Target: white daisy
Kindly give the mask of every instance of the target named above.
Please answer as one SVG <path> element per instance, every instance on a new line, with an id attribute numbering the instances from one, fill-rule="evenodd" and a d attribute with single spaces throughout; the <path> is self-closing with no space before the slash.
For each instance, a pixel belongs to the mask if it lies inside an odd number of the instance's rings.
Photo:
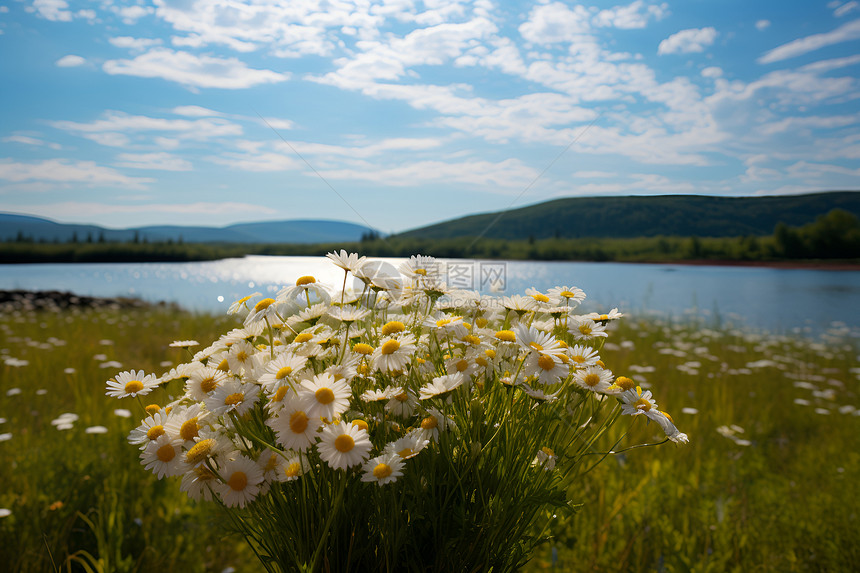
<path id="1" fill-rule="evenodd" d="M 436 397 L 444 397 L 458 387 L 463 384 L 465 379 L 461 371 L 456 373 L 434 378 L 430 383 L 426 384 L 419 389 L 419 395 L 421 400 L 425 400 Z"/>
<path id="2" fill-rule="evenodd" d="M 327 426 L 322 431 L 320 441 L 317 445 L 317 449 L 322 460 L 326 462 L 334 469 L 343 469 L 360 464 L 367 458 L 372 446 L 367 432 L 363 429 L 351 424 L 340 422 L 340 423 Z"/>
<path id="3" fill-rule="evenodd" d="M 364 464 L 362 468 L 363 474 L 361 480 L 364 482 L 375 482 L 380 486 L 397 480 L 397 478 L 403 475 L 404 460 L 398 454 L 393 452 L 389 452 L 373 458 Z"/>
<path id="4" fill-rule="evenodd" d="M 584 389 L 596 392 L 603 392 L 611 386 L 613 377 L 611 371 L 605 369 L 598 366 L 589 366 L 584 369 L 578 370 L 574 373 L 573 378 L 574 382 L 579 386 Z"/>
<path id="5" fill-rule="evenodd" d="M 267 391 L 271 392 L 284 385 L 288 384 L 297 379 L 301 374 L 307 363 L 307 357 L 296 355 L 290 352 L 282 352 L 265 365 L 265 371 L 257 380 L 260 385 Z"/>
<path id="6" fill-rule="evenodd" d="M 599 357 L 597 350 L 587 346 L 577 344 L 567 350 L 567 354 L 574 367 L 580 368 L 595 365 L 600 358 Z"/>
<path id="7" fill-rule="evenodd" d="M 414 344 L 414 338 L 410 335 L 404 335 L 398 338 L 393 337 L 383 340 L 379 346 L 374 350 L 371 356 L 371 361 L 374 369 L 384 372 L 403 371 L 411 361 L 416 348 Z"/>
<path id="8" fill-rule="evenodd" d="M 356 253 L 348 253 L 343 249 L 341 249 L 340 253 L 331 252 L 326 254 L 326 257 L 339 267 L 345 271 L 349 271 L 354 273 L 360 269 L 364 264 L 366 260 L 365 256 L 360 256 Z"/>
<path id="9" fill-rule="evenodd" d="M 575 339 L 580 340 L 589 340 L 601 337 L 607 337 L 608 335 L 603 324 L 594 322 L 592 319 L 581 316 L 572 316 L 568 329 Z"/>
<path id="10" fill-rule="evenodd" d="M 210 367 L 202 367 L 192 373 L 186 383 L 185 390 L 187 394 L 197 401 L 203 401 L 219 386 L 229 378 L 227 372 Z"/>
<path id="11" fill-rule="evenodd" d="M 623 317 L 625 315 L 618 311 L 618 308 L 613 308 L 607 313 L 592 313 L 584 315 L 585 318 L 589 318 L 596 322 L 605 323 L 609 321 L 616 320 Z"/>
<path id="12" fill-rule="evenodd" d="M 213 483 L 217 482 L 217 477 L 209 468 L 204 465 L 199 465 L 190 469 L 183 474 L 180 486 L 180 490 L 186 493 L 192 500 L 199 501 L 212 501 L 213 497 L 212 490 Z"/>
<path id="13" fill-rule="evenodd" d="M 657 403 L 653 400 L 651 391 L 647 390 L 643 393 L 641 387 L 637 387 L 633 390 L 627 390 L 617 395 L 622 401 L 622 414 L 633 415 L 644 414 L 653 409 L 657 410 Z"/>
<path id="14" fill-rule="evenodd" d="M 450 427 L 456 427 L 454 420 L 448 417 L 439 411 L 430 407 L 427 411 L 427 416 L 421 420 L 420 425 L 421 436 L 425 439 L 437 442 L 440 431 L 445 431 Z"/>
<path id="15" fill-rule="evenodd" d="M 217 481 L 213 484 L 213 488 L 218 494 L 225 506 L 230 507 L 238 506 L 242 508 L 255 499 L 260 490 L 259 484 L 263 481 L 263 472 L 253 460 L 238 453 L 234 458 L 226 461 L 220 471 L 223 481 Z"/>
<path id="16" fill-rule="evenodd" d="M 409 390 L 400 390 L 395 393 L 391 390 L 391 399 L 385 404 L 385 409 L 395 415 L 402 418 L 407 418 L 412 415 L 418 402 L 418 398 L 416 394 Z"/>
<path id="17" fill-rule="evenodd" d="M 322 423 L 320 417 L 312 417 L 295 403 L 285 407 L 275 416 L 265 422 L 275 432 L 277 442 L 285 448 L 297 451 L 303 451 L 309 448 L 317 439 L 317 432 Z"/>
<path id="18" fill-rule="evenodd" d="M 276 479 L 281 482 L 294 481 L 310 469 L 310 463 L 305 454 L 297 453 L 290 456 L 285 460 L 280 463 Z"/>
<path id="19" fill-rule="evenodd" d="M 404 460 L 409 459 L 415 456 L 429 444 L 429 440 L 425 437 L 419 428 L 408 433 L 394 442 L 387 444 L 384 451 L 398 454 Z"/>
<path id="20" fill-rule="evenodd" d="M 309 416 L 333 420 L 349 408 L 349 401 L 352 395 L 351 387 L 343 380 L 335 380 L 334 376 L 328 373 L 322 373 L 309 380 L 302 381 L 300 386 L 297 390 L 300 403 Z"/>
<path id="21" fill-rule="evenodd" d="M 160 379 L 154 375 L 146 375 L 144 371 L 132 371 L 121 372 L 115 376 L 115 378 L 107 381 L 107 396 L 118 398 L 141 396 L 149 393 L 160 384 Z"/>
<path id="22" fill-rule="evenodd" d="M 147 470 L 151 471 L 160 479 L 166 476 L 180 475 L 190 469 L 182 453 L 178 442 L 166 434 L 162 434 L 156 439 L 147 443 L 140 455 L 141 462 Z"/>
<path id="23" fill-rule="evenodd" d="M 144 419 L 139 426 L 131 431 L 128 437 L 128 442 L 134 445 L 139 445 L 143 448 L 150 442 L 157 440 L 160 436 L 165 435 L 170 427 L 168 420 L 168 414 L 161 410 Z M 168 436 L 175 441 L 178 437 L 178 435 L 174 434 Z"/>
<path id="24" fill-rule="evenodd" d="M 205 402 L 207 409 L 218 416 L 234 412 L 240 417 L 250 410 L 258 400 L 260 387 L 254 384 L 243 383 L 235 379 L 231 379 L 226 381 L 205 398 Z"/>
<path id="25" fill-rule="evenodd" d="M 576 287 L 561 286 L 557 287 L 554 287 L 548 290 L 547 294 L 550 298 L 553 304 L 560 305 L 570 306 L 571 308 L 575 307 L 585 299 L 586 295 L 584 291 Z"/>

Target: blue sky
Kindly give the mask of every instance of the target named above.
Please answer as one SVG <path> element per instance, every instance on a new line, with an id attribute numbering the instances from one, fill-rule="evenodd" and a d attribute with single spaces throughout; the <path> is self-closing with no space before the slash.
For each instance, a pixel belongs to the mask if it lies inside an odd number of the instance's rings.
<path id="1" fill-rule="evenodd" d="M 860 187 L 860 2 L 799 0 L 759 1 L 510 2 L 494 0 L 289 0 L 0 0 L 0 210 L 114 227 L 160 224 L 214 225 L 263 220 L 326 218 L 366 224 L 385 232 L 399 231 L 467 214 L 517 207 L 561 197 L 646 194 L 773 195 Z"/>

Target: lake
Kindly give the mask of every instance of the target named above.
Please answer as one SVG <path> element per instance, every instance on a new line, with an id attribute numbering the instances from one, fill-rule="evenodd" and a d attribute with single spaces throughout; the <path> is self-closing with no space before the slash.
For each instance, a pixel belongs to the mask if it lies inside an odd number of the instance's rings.
<path id="1" fill-rule="evenodd" d="M 846 324 L 856 335 L 860 330 L 860 271 L 839 271 L 748 267 L 613 263 L 445 260 L 443 270 L 450 285 L 490 293 L 490 283 L 495 281 L 498 294 L 522 294 L 528 286 L 543 290 L 556 286 L 577 286 L 589 295 L 581 309 L 588 312 L 615 307 L 629 314 L 657 313 L 679 317 L 693 314 L 749 327 L 777 332 L 802 331 L 819 333 L 835 322 Z M 339 291 L 344 273 L 323 257 L 283 257 L 249 256 L 242 258 L 186 263 L 99 263 L 0 265 L 0 289 L 63 290 L 90 296 L 133 296 L 149 301 L 172 301 L 192 311 L 224 313 L 232 301 L 255 291 L 270 295 L 302 275 L 311 275 Z M 404 259 L 380 259 L 396 266 Z"/>

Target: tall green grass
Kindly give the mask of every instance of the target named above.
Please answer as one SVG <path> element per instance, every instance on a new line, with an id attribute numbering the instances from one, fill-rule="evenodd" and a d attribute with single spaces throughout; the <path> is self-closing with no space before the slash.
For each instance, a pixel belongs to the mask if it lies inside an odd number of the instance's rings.
<path id="1" fill-rule="evenodd" d="M 860 480 L 860 432 L 857 337 L 844 330 L 817 339 L 759 334 L 729 326 L 709 327 L 693 319 L 628 318 L 620 321 L 602 355 L 615 372 L 654 385 L 658 405 L 672 414 L 679 428 L 691 437 L 691 445 L 636 449 L 612 456 L 583 477 L 571 495 L 584 505 L 574 517 L 552 524 L 554 539 L 536 554 L 529 570 L 590 571 L 852 571 L 860 560 L 860 502 L 852 490 Z M 187 359 L 182 350 L 167 347 L 172 340 L 195 339 L 205 345 L 231 327 L 227 319 L 157 308 L 54 311 L 4 311 L 0 317 L 0 434 L 6 439 L 0 442 L 0 507 L 12 511 L 0 520 L 0 564 L 8 571 L 224 571 L 258 571 L 254 558 L 241 539 L 225 536 L 221 516 L 213 505 L 191 503 L 172 480 L 157 480 L 143 469 L 125 437 L 141 418 L 141 403 L 105 398 L 104 381 L 119 371 L 133 368 L 159 374 Z M 663 440 L 659 427 L 640 418 L 620 445 Z M 71 429 L 61 430 L 51 422 L 67 411 L 79 417 Z M 115 414 L 117 407 L 132 411 L 131 419 Z M 92 426 L 105 426 L 107 433 L 85 433 Z"/>

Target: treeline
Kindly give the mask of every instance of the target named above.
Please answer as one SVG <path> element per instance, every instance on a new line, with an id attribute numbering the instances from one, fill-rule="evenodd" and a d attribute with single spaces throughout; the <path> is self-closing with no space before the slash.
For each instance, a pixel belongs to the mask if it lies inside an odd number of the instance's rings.
<path id="1" fill-rule="evenodd" d="M 396 236 L 385 238 L 367 234 L 361 242 L 329 244 L 233 244 L 158 242 L 120 242 L 100 241 L 77 243 L 38 243 L 21 240 L 0 243 L 0 263 L 95 262 L 173 262 L 223 259 L 247 255 L 318 256 L 341 248 L 373 257 L 404 257 L 419 253 L 444 258 L 466 258 L 528 260 L 568 260 L 634 262 L 683 261 L 689 260 L 762 262 L 812 260 L 839 260 L 860 263 L 860 220 L 850 212 L 835 209 L 808 225 L 793 227 L 780 223 L 771 236 L 757 236 L 702 238 L 698 237 L 596 238 L 569 239 L 563 238 L 513 240 L 463 237 L 444 239 L 431 239 Z"/>

